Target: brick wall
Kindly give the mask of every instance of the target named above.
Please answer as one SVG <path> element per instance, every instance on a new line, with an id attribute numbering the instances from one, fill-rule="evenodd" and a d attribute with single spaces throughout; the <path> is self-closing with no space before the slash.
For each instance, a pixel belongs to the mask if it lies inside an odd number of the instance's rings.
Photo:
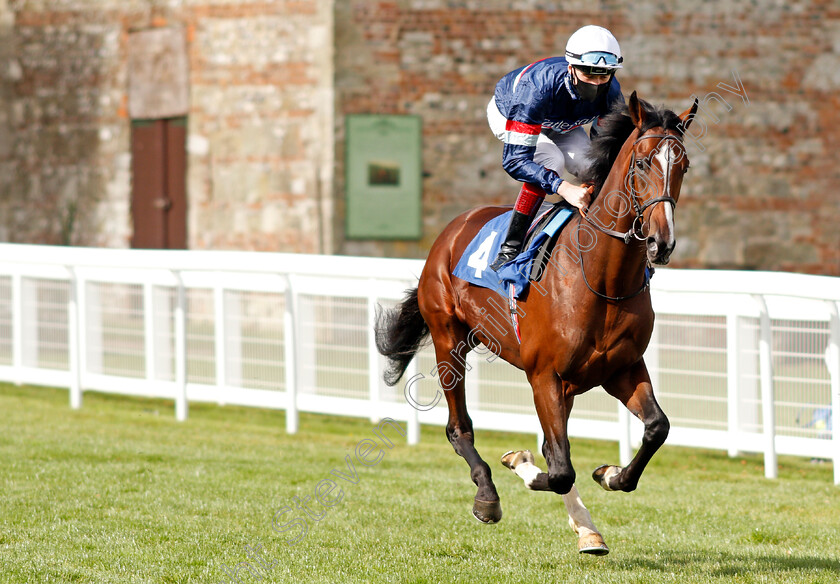
<path id="1" fill-rule="evenodd" d="M 319 252 L 331 248 L 330 230 L 319 227 L 332 208 L 332 1 L 326 0 L 246 2 L 242 1 L 67 0 L 42 2 L 0 0 L 0 168 L 0 240 L 127 247 L 132 229 L 130 213 L 130 122 L 127 109 L 127 42 L 130 31 L 154 27 L 177 26 L 187 29 L 190 64 L 190 110 L 188 114 L 188 235 L 190 248 L 243 249 Z"/>
<path id="2" fill-rule="evenodd" d="M 835 3 L 819 1 L 788 3 L 607 2 L 596 5 L 586 2 L 556 3 L 533 1 L 402 0 L 386 2 L 336 0 L 337 152 L 342 150 L 342 114 L 365 112 L 420 114 L 424 120 L 424 238 L 419 242 L 341 242 L 342 252 L 423 257 L 437 233 L 458 213 L 477 204 L 512 203 L 518 188 L 500 167 L 501 145 L 489 134 L 483 111 L 497 79 L 510 70 L 545 56 L 561 54 L 568 35 L 584 24 L 599 23 L 613 30 L 622 45 L 627 65 L 619 77 L 626 96 L 635 88 L 643 98 L 681 112 L 690 105 L 692 94 L 702 98 L 715 90 L 725 97 L 732 111 L 709 101 L 706 136 L 688 147 L 693 166 L 685 181 L 677 213 L 678 239 L 673 265 L 680 267 L 709 267 L 784 270 L 840 275 L 840 158 L 838 151 L 840 112 L 840 11 Z M 733 71 L 741 78 L 750 104 L 716 87 L 721 82 L 734 86 Z M 337 185 L 337 201 L 343 197 L 340 168 Z"/>
<path id="3" fill-rule="evenodd" d="M 276 250 L 315 253 L 331 249 L 330 229 L 321 228 L 332 211 L 332 2 L 325 0 L 306 1 L 195 3 L 189 10 L 191 36 L 192 100 L 188 191 L 192 206 L 189 228 L 193 248 Z"/>
<path id="4" fill-rule="evenodd" d="M 626 93 L 636 88 L 644 99 L 682 111 L 694 95 L 704 97 L 738 73 L 750 103 L 726 93 L 731 112 L 710 103 L 707 135 L 689 147 L 692 164 L 677 213 L 679 239 L 674 266 L 788 270 L 840 275 L 840 172 L 837 161 L 840 72 L 840 12 L 835 3 L 815 0 L 798 3 L 601 2 L 547 2 L 543 1 L 369 0 L 0 0 L 0 240 L 125 247 L 131 237 L 129 122 L 127 110 L 127 40 L 130 30 L 176 25 L 187 29 L 191 82 L 188 149 L 189 245 L 194 248 L 249 249 L 424 257 L 438 232 L 459 212 L 479 204 L 513 202 L 518 186 L 501 170 L 501 144 L 490 135 L 483 112 L 496 80 L 509 70 L 539 58 L 560 53 L 569 34 L 583 24 L 596 22 L 612 28 L 623 46 L 627 65 L 619 76 Z M 421 115 L 424 123 L 423 238 L 419 241 L 347 241 L 343 234 L 344 115 L 350 113 L 401 113 Z"/>
<path id="5" fill-rule="evenodd" d="M 2 82 L 3 109 L 0 157 L 0 239 L 19 242 L 94 244 L 119 244 L 124 238 L 128 204 L 121 187 L 128 182 L 127 129 L 120 116 L 124 70 L 120 61 L 122 18 L 112 10 L 119 3 L 103 1 L 97 19 L 68 7 L 59 11 L 44 11 L 39 3 L 4 2 L 0 15 L 2 22 Z"/>

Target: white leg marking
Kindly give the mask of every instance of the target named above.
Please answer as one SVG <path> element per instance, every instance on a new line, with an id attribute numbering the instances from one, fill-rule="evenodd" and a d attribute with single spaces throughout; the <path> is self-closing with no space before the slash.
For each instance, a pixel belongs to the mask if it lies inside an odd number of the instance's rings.
<path id="1" fill-rule="evenodd" d="M 533 482 L 542 471 L 539 467 L 530 462 L 522 462 L 516 466 L 514 472 L 524 481 L 526 486 L 530 489 Z"/>
<path id="2" fill-rule="evenodd" d="M 568 494 L 561 495 L 569 515 L 569 524 L 577 535 L 581 537 L 593 534 L 600 534 L 593 522 L 587 509 L 583 503 L 575 486 L 572 487 Z"/>
<path id="3" fill-rule="evenodd" d="M 608 491 L 612 491 L 616 490 L 611 484 L 612 478 L 616 476 L 621 472 L 622 468 L 615 466 L 609 466 L 604 473 L 602 486 Z"/>
<path id="4" fill-rule="evenodd" d="M 569 516 L 569 523 L 574 532 L 578 535 L 578 552 L 596 555 L 604 555 L 610 552 L 604 540 L 594 524 L 588 511 L 584 505 L 574 484 L 568 493 L 562 496 L 565 505 Z M 534 458 L 530 451 L 511 451 L 504 454 L 501 461 L 503 465 L 513 470 L 515 474 L 523 480 L 528 488 L 532 488 L 533 483 L 542 472 L 533 462 Z"/>

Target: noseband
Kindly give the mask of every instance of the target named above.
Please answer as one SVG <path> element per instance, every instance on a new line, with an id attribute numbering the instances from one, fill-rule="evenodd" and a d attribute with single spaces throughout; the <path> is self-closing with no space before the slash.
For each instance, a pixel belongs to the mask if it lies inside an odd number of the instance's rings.
<path id="1" fill-rule="evenodd" d="M 670 194 L 670 173 L 666 172 L 664 183 L 664 194 L 660 196 L 641 203 L 635 187 L 636 159 L 635 146 L 644 139 L 658 138 L 664 141 L 672 138 L 682 145 L 682 137 L 671 134 L 657 134 L 655 135 L 644 135 L 636 139 L 630 162 L 630 168 L 627 175 L 630 185 L 630 198 L 636 215 L 629 230 L 624 233 L 606 228 L 589 218 L 588 214 L 582 215 L 587 222 L 603 233 L 629 244 L 633 238 L 643 242 L 645 238 L 642 229 L 644 210 L 658 203 L 668 203 L 675 209 L 676 201 Z M 649 285 L 652 268 L 645 266 L 644 281 L 641 287 L 630 295 L 613 297 L 595 290 L 589 283 L 585 274 L 582 254 L 580 248 L 580 226 L 582 222 L 579 222 L 577 228 L 578 250 L 582 276 L 584 282 L 590 291 L 603 299 L 616 302 L 634 298 L 643 292 Z"/>

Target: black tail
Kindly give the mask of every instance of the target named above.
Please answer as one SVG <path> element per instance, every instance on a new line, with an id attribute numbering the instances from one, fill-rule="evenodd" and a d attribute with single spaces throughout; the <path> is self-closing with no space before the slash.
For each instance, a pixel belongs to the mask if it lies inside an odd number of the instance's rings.
<path id="1" fill-rule="evenodd" d="M 402 376 L 411 360 L 424 343 L 430 331 L 420 312 L 417 295 L 417 287 L 407 291 L 405 299 L 393 309 L 387 310 L 377 307 L 374 330 L 376 345 L 379 352 L 388 359 L 388 365 L 383 377 L 388 387 L 396 384 Z"/>

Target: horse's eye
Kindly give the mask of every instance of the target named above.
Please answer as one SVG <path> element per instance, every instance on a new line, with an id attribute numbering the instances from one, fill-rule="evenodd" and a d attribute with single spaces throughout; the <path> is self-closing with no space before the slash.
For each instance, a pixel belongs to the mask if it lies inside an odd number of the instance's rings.
<path id="1" fill-rule="evenodd" d="M 635 162 L 636 167 L 640 169 L 643 169 L 649 165 L 645 159 L 640 159 Z"/>

